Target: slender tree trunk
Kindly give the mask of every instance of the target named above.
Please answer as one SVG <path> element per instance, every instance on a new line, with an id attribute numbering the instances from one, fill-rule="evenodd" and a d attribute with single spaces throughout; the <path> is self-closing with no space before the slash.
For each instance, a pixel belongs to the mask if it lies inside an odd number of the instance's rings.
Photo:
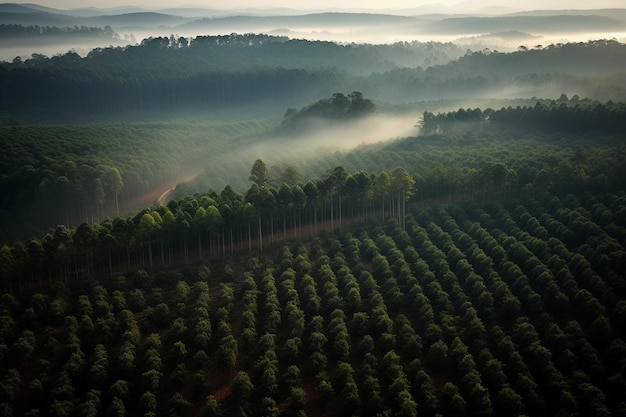
<path id="1" fill-rule="evenodd" d="M 342 196 L 340 192 L 338 196 L 339 202 L 339 226 L 341 229 L 342 225 Z"/>
<path id="2" fill-rule="evenodd" d="M 271 246 L 274 246 L 274 229 L 273 212 L 270 216 L 270 220 L 271 242 Z"/>
<path id="3" fill-rule="evenodd" d="M 251 255 L 252 248 L 251 239 L 251 226 L 249 222 L 248 225 L 248 235 L 249 251 L 249 255 Z"/>
<path id="4" fill-rule="evenodd" d="M 330 199 L 330 211 L 331 225 L 331 229 L 334 230 L 334 210 L 333 197 L 331 192 Z"/>
<path id="5" fill-rule="evenodd" d="M 259 213 L 258 220 L 258 240 L 259 238 L 258 246 L 260 251 L 262 252 L 263 250 L 262 231 L 261 217 Z"/>
<path id="6" fill-rule="evenodd" d="M 153 262 L 152 249 L 151 240 L 149 240 L 148 244 L 149 260 L 149 264 L 151 270 L 153 267 Z"/>

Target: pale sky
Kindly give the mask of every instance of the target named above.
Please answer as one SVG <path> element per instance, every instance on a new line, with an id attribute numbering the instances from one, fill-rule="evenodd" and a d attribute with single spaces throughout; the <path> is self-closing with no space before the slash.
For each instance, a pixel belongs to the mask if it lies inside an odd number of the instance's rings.
<path id="1" fill-rule="evenodd" d="M 499 6 L 522 10 L 539 9 L 580 9 L 603 8 L 625 8 L 626 4 L 625 0 L 471 0 L 460 1 L 456 0 L 389 0 L 385 1 L 365 0 L 319 0 L 307 1 L 281 0 L 184 0 L 180 1 L 172 0 L 8 0 L 14 3 L 34 3 L 53 8 L 62 9 L 91 7 L 106 8 L 122 6 L 139 6 L 153 9 L 185 6 L 223 9 L 244 8 L 285 7 L 297 9 L 378 9 L 413 8 L 427 5 L 440 4 L 457 7 L 463 10 L 479 9 L 486 6 Z"/>

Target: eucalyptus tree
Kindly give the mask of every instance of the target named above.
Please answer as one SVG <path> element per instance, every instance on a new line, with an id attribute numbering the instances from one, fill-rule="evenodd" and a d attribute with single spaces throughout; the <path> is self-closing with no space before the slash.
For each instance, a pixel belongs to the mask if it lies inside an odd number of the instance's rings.
<path id="1" fill-rule="evenodd" d="M 334 202 L 334 197 L 336 193 L 339 206 L 338 212 L 339 216 L 339 225 L 341 228 L 342 220 L 342 203 L 343 191 L 348 175 L 343 166 L 339 166 L 328 172 L 327 172 L 323 180 L 323 183 L 327 192 L 327 196 L 330 201 L 330 210 L 331 228 L 334 229 L 334 219 L 335 215 Z"/>
<path id="2" fill-rule="evenodd" d="M 149 265 L 151 269 L 153 266 L 152 241 L 153 236 L 155 235 L 158 230 L 160 226 L 154 216 L 150 213 L 145 213 L 141 218 L 138 227 L 138 232 L 143 242 L 147 241 L 148 250 L 149 256 Z M 143 259 L 143 250 L 142 252 L 142 261 Z"/>
<path id="3" fill-rule="evenodd" d="M 266 213 L 270 212 L 274 204 L 274 196 L 271 191 L 267 186 L 260 186 L 256 183 L 253 183 L 246 195 L 246 200 L 252 204 L 257 214 L 258 227 L 257 232 L 258 232 L 259 248 L 262 252 L 263 248 L 262 216 Z"/>
<path id="4" fill-rule="evenodd" d="M 270 174 L 266 164 L 261 159 L 257 159 L 253 164 L 250 174 L 249 179 L 252 183 L 260 187 L 269 187 L 271 180 Z"/>
<path id="5" fill-rule="evenodd" d="M 96 229 L 91 225 L 83 222 L 75 231 L 73 237 L 73 242 L 74 246 L 77 250 L 77 257 L 80 253 L 83 262 L 84 262 L 82 266 L 89 272 L 90 272 L 93 260 L 93 252 L 98 243 L 98 235 Z M 78 264 L 76 264 L 76 272 L 78 275 Z"/>
<path id="6" fill-rule="evenodd" d="M 15 259 L 14 258 L 10 248 L 8 245 L 4 244 L 0 249 L 0 288 L 2 288 L 4 292 L 12 292 L 12 279 Z"/>
<path id="7" fill-rule="evenodd" d="M 292 207 L 294 211 L 293 221 L 294 235 L 295 236 L 297 235 L 298 225 L 301 226 L 302 225 L 301 218 L 301 210 L 305 208 L 307 204 L 307 196 L 302 187 L 298 183 L 291 188 L 292 198 Z M 297 211 L 297 216 L 295 215 Z"/>
<path id="8" fill-rule="evenodd" d="M 317 226 L 317 214 L 320 195 L 320 191 L 317 184 L 315 180 L 309 180 L 302 188 L 307 200 L 307 204 L 312 214 L 312 220 L 309 216 L 309 222 L 312 221 L 313 225 Z"/>
<path id="9" fill-rule="evenodd" d="M 406 202 L 414 193 L 415 180 L 404 167 L 398 167 L 391 172 L 391 188 L 396 201 L 396 213 L 398 222 L 404 230 L 406 227 Z"/>
<path id="10" fill-rule="evenodd" d="M 106 194 L 113 195 L 115 202 L 116 214 L 119 218 L 119 205 L 118 196 L 123 187 L 123 182 L 122 177 L 118 168 L 100 165 L 98 168 L 101 172 L 103 172 L 104 190 Z"/>
<path id="11" fill-rule="evenodd" d="M 291 187 L 287 184 L 283 183 L 280 187 L 276 196 L 276 200 L 278 208 L 282 215 L 283 225 L 283 237 L 286 237 L 287 222 L 287 218 L 290 213 L 291 209 L 293 205 L 293 195 Z"/>
<path id="12" fill-rule="evenodd" d="M 374 194 L 380 199 L 380 204 L 382 215 L 382 219 L 385 220 L 385 202 L 390 190 L 391 180 L 388 173 L 383 171 L 376 176 L 373 181 Z"/>
<path id="13" fill-rule="evenodd" d="M 239 241 L 243 240 L 241 236 L 241 229 L 243 221 L 240 221 L 240 212 L 244 203 L 244 196 L 237 192 L 228 184 L 220 193 L 219 197 L 220 203 L 219 208 L 224 220 L 223 224 L 228 226 L 229 241 L 231 246 L 231 253 L 234 249 L 234 227 L 239 226 Z M 226 235 L 224 231 L 222 235 Z"/>

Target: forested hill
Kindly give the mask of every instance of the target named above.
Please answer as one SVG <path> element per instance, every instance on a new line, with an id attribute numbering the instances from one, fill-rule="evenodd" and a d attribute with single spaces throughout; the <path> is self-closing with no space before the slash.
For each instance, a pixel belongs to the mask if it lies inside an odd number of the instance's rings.
<path id="1" fill-rule="evenodd" d="M 0 109 L 18 114 L 31 113 L 44 114 L 53 108 L 57 113 L 90 114 L 96 113 L 119 114 L 135 111 L 166 110 L 197 107 L 204 108 L 256 103 L 267 100 L 283 107 L 303 104 L 338 91 L 360 91 L 369 97 L 391 101 L 410 101 L 441 98 L 491 96 L 514 88 L 522 97 L 553 90 L 601 99 L 621 99 L 626 97 L 626 87 L 621 69 L 626 68 L 626 46 L 615 41 L 601 41 L 577 44 L 553 45 L 545 48 L 506 53 L 480 51 L 443 65 L 434 65 L 462 55 L 458 48 L 449 44 L 415 42 L 386 45 L 341 45 L 329 42 L 307 41 L 264 35 L 201 36 L 191 39 L 170 37 L 145 39 L 139 46 L 95 49 L 85 57 L 72 53 L 50 58 L 38 55 L 28 60 L 0 65 Z"/>
<path id="2" fill-rule="evenodd" d="M 319 100 L 299 110 L 290 107 L 285 114 L 281 126 L 284 129 L 290 129 L 302 127 L 307 127 L 307 124 L 316 120 L 322 120 L 326 123 L 334 121 L 341 122 L 357 119 L 371 115 L 376 111 L 376 106 L 371 99 L 364 98 L 362 93 L 354 91 L 347 96 L 342 93 L 336 93 L 330 98 Z"/>
<path id="3" fill-rule="evenodd" d="M 40 43 L 52 42 L 67 39 L 74 37 L 110 39 L 119 40 L 120 36 L 109 26 L 103 28 L 95 27 L 79 26 L 71 27 L 43 26 L 33 25 L 27 26 L 15 24 L 0 24 L 0 44 L 31 41 Z"/>
<path id="4" fill-rule="evenodd" d="M 461 133 L 466 131 L 493 130 L 499 131 L 508 130 L 539 132 L 586 132 L 621 133 L 626 132 L 626 106 L 622 103 L 599 103 L 588 100 L 581 100 L 576 96 L 570 100 L 566 95 L 562 95 L 559 99 L 549 104 L 538 103 L 532 107 L 502 108 L 498 110 L 489 109 L 461 109 L 457 111 L 435 114 L 425 111 L 419 123 L 423 135 Z"/>

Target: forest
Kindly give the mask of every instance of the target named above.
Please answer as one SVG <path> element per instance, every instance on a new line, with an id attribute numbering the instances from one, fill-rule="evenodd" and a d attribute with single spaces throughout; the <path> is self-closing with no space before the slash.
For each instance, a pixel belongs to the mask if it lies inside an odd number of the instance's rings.
<path id="1" fill-rule="evenodd" d="M 473 14 L 404 16 L 380 13 L 325 13 L 197 16 L 207 10 L 118 8 L 57 10 L 36 5 L 0 4 L 0 44 L 38 44 L 42 50 L 0 61 L 0 416 L 294 417 L 343 416 L 384 417 L 616 417 L 626 415 L 626 176 L 626 43 L 617 39 L 556 40 L 564 29 L 625 31 L 625 10 L 553 11 L 486 16 Z M 505 51 L 496 49 L 489 38 L 507 38 Z M 359 35 L 379 36 L 380 43 L 356 42 Z M 150 34 L 135 42 L 129 26 Z M 349 41 L 330 41 L 339 32 Z M 63 52 L 45 53 L 67 44 Z"/>
<path id="2" fill-rule="evenodd" d="M 544 126 L 560 117 L 574 131 L 584 120 L 585 106 L 596 106 L 596 115 L 619 130 L 620 104 L 626 97 L 626 83 L 617 68 L 626 68 L 626 50 L 621 42 L 605 40 L 526 47 L 507 53 L 488 50 L 468 51 L 453 43 L 411 41 L 386 44 L 343 44 L 250 33 L 246 34 L 152 37 L 133 45 L 95 48 L 83 57 L 74 51 L 49 57 L 39 54 L 0 63 L 0 187 L 0 242 L 29 238 L 61 223 L 75 228 L 79 224 L 142 209 L 133 203 L 169 181 L 180 182 L 200 173 L 193 184 L 178 187 L 177 196 L 231 185 L 240 192 L 246 191 L 245 170 L 259 155 L 233 160 L 230 156 L 268 144 L 271 137 L 304 137 L 301 121 L 315 115 L 328 116 L 323 102 L 338 92 L 349 99 L 354 92 L 363 96 L 361 110 L 345 113 L 384 116 L 413 115 L 415 123 L 435 132 L 446 124 L 440 116 L 436 126 L 429 126 L 430 114 L 442 110 L 449 111 L 493 96 L 484 108 L 546 106 Z M 305 161 L 298 155 L 289 155 L 302 161 L 299 168 L 306 177 L 320 176 L 330 165 L 312 167 L 320 158 Z M 518 123 L 526 126 L 527 117 L 513 112 L 508 120 L 489 119 L 490 125 Z M 65 32 L 59 28 L 12 26 L 40 33 Z M 353 169 L 386 170 L 391 166 L 369 162 Z M 553 100 L 547 99 L 552 93 L 572 98 L 555 100 L 563 115 L 557 116 Z M 271 168 L 284 169 L 284 161 L 271 161 Z M 352 132 L 346 135 L 358 140 L 360 133 Z M 392 133 L 378 141 L 399 137 Z M 504 110 L 493 115 L 506 119 Z M 277 143 L 282 155 L 289 150 Z M 326 159 L 334 159 L 332 152 L 326 152 Z M 75 28 L 66 33 L 92 29 Z M 235 164 L 241 169 L 224 169 Z M 405 129 L 398 136 L 412 134 Z M 276 152 L 264 151 L 265 158 Z"/>
<path id="3" fill-rule="evenodd" d="M 468 109 L 432 114 L 437 129 L 386 143 L 368 145 L 334 156 L 344 163 L 325 170 L 323 176 L 301 179 L 298 160 L 277 174 L 260 158 L 249 167 L 248 190 L 240 193 L 231 186 L 182 198 L 131 215 L 71 228 L 62 225 L 28 241 L 4 244 L 0 250 L 2 298 L 0 406 L 4 415 L 178 415 L 183 416 L 256 415 L 541 416 L 616 416 L 624 414 L 626 338 L 626 197 L 623 183 L 625 151 L 622 133 L 608 122 L 622 105 L 562 98 L 551 105 L 494 110 Z M 584 114 L 590 128 L 572 132 L 563 121 L 563 104 L 574 115 Z M 484 124 L 485 115 L 494 120 L 525 119 L 524 129 L 514 123 L 505 129 Z M 366 162 L 392 169 L 352 170 Z M 466 127 L 482 119 L 481 129 Z M 555 116 L 548 130 L 546 113 Z"/>
<path id="4" fill-rule="evenodd" d="M 454 45 L 431 42 L 404 42 L 387 45 L 350 44 L 293 39 L 279 36 L 247 34 L 213 36 L 148 38 L 135 46 L 96 48 L 83 58 L 74 52 L 49 57 L 39 54 L 25 60 L 0 64 L 0 109 L 18 118 L 36 115 L 39 120 L 84 117 L 94 114 L 107 115 L 123 115 L 144 111 L 164 111 L 174 112 L 198 108 L 209 109 L 265 103 L 281 107 L 300 106 L 341 91 L 360 91 L 366 96 L 392 102 L 403 102 L 464 97 L 494 97 L 501 90 L 513 87 L 519 91 L 518 97 L 546 96 L 546 90 L 606 101 L 623 101 L 626 97 L 623 76 L 612 69 L 626 67 L 626 45 L 613 40 L 560 44 L 508 53 L 486 50 L 467 52 Z"/>

